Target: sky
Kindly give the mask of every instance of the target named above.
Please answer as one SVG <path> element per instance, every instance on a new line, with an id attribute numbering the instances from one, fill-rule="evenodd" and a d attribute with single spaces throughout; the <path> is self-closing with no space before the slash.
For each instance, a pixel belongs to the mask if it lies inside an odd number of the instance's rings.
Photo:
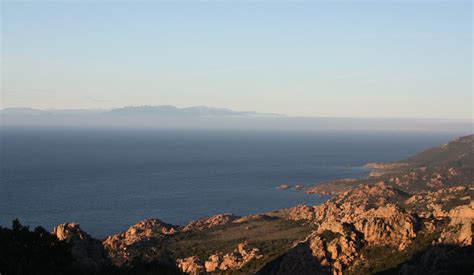
<path id="1" fill-rule="evenodd" d="M 135 2 L 119 1 L 1 1 L 1 107 L 63 108 L 111 108 L 134 105 L 174 105 L 180 107 L 199 105 L 228 108 L 240 111 L 254 111 L 303 116 L 387 118 L 430 118 L 473 119 L 472 60 L 472 1 L 248 1 L 141 1 Z"/>

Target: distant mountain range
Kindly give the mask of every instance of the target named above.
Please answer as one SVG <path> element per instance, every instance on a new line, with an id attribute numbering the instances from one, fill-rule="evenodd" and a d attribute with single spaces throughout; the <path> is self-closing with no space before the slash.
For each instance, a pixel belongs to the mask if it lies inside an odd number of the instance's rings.
<path id="1" fill-rule="evenodd" d="M 81 115 L 100 114 L 109 116 L 113 115 L 126 116 L 194 116 L 205 116 L 209 117 L 220 116 L 285 116 L 281 114 L 249 112 L 241 112 L 223 108 L 218 108 L 202 106 L 196 106 L 183 108 L 179 108 L 171 105 L 162 105 L 158 106 L 130 106 L 113 109 L 48 109 L 44 110 L 31 108 L 6 108 L 0 111 L 0 115 L 25 116 L 52 115 Z"/>
<path id="2" fill-rule="evenodd" d="M 202 106 L 197 106 L 182 108 L 170 105 L 163 105 L 159 106 L 130 106 L 112 109 L 45 109 L 23 108 L 6 108 L 0 111 L 0 126 L 43 127 L 123 127 L 142 128 L 219 129 L 276 130 L 364 130 L 429 131 L 452 131 L 459 135 L 464 135 L 472 132 L 472 122 L 465 120 L 374 118 L 353 118 L 288 116 L 281 114 L 237 111 L 224 108 L 217 108 Z"/>

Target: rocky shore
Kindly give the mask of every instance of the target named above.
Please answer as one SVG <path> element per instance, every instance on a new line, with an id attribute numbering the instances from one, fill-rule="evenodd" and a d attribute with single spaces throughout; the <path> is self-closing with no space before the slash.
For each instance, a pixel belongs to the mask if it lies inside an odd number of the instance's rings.
<path id="1" fill-rule="evenodd" d="M 474 135 L 457 139 L 446 145 L 423 152 L 406 160 L 387 164 L 371 164 L 370 168 L 384 171 L 364 179 L 343 179 L 332 183 L 306 188 L 307 193 L 330 194 L 334 196 L 322 205 L 300 205 L 267 213 L 242 217 L 228 213 L 200 219 L 185 225 L 172 225 L 157 219 L 144 220 L 132 226 L 124 232 L 108 237 L 101 241 L 93 239 L 75 223 L 59 224 L 52 232 L 57 239 L 71 244 L 71 254 L 76 262 L 101 274 L 101 267 L 108 264 L 118 268 L 130 268 L 138 264 L 154 264 L 164 267 L 170 272 L 196 274 L 238 273 L 243 274 L 372 274 L 381 272 L 387 274 L 472 274 L 474 267 L 473 231 L 474 225 Z"/>

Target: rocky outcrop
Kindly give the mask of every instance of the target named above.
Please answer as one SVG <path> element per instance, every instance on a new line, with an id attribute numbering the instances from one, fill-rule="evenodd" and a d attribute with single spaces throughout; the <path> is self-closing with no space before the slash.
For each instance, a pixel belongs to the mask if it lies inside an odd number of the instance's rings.
<path id="1" fill-rule="evenodd" d="M 358 251 L 363 244 L 361 239 L 356 232 L 349 230 L 347 224 L 341 227 L 342 234 L 324 230 L 311 235 L 304 241 L 297 244 L 287 252 L 275 260 L 265 265 L 257 274 L 341 274 L 346 267 L 351 265 L 358 256 Z"/>
<path id="2" fill-rule="evenodd" d="M 455 270 L 457 274 L 470 274 L 474 268 L 474 263 L 472 260 L 474 256 L 473 240 L 474 234 L 473 230 L 474 218 L 474 202 L 471 201 L 469 205 L 464 205 L 456 207 L 446 213 L 443 217 L 450 220 L 448 225 L 442 231 L 439 238 L 433 241 L 431 245 L 424 251 L 415 256 L 412 260 L 404 264 L 401 269 L 400 274 L 408 275 L 411 274 L 453 274 Z M 436 194 L 438 198 L 440 194 L 444 194 L 452 192 L 454 190 L 447 190 Z"/>
<path id="3" fill-rule="evenodd" d="M 441 189 L 437 191 L 413 195 L 404 202 L 406 206 L 416 208 L 419 215 L 425 217 L 433 216 L 438 219 L 448 218 L 450 210 L 458 205 L 465 205 L 470 203 L 474 194 L 474 188 L 471 184 L 467 186 L 455 186 Z"/>
<path id="4" fill-rule="evenodd" d="M 473 240 L 474 234 L 473 230 L 474 218 L 474 202 L 471 201 L 469 205 L 464 205 L 456 207 L 447 212 L 443 210 L 443 216 L 438 216 L 438 218 L 446 218 L 450 220 L 448 225 L 442 231 L 439 238 L 433 241 L 431 245 L 424 251 L 415 256 L 412 260 L 402 266 L 400 273 L 405 275 L 414 274 L 453 274 L 454 269 L 459 274 L 470 274 L 474 268 L 474 263 L 472 260 L 474 256 Z M 442 190 L 430 195 L 439 199 L 442 194 L 450 194 L 461 189 L 458 188 L 454 189 Z"/>
<path id="5" fill-rule="evenodd" d="M 183 231 L 188 231 L 198 229 L 196 230 L 201 230 L 227 224 L 232 222 L 240 218 L 239 216 L 235 216 L 234 214 L 230 213 L 227 213 L 223 214 L 219 214 L 209 217 L 197 220 L 191 222 L 183 228 Z"/>
<path id="6" fill-rule="evenodd" d="M 186 258 L 182 259 L 178 259 L 176 262 L 178 267 L 182 272 L 193 275 L 201 274 L 205 273 L 205 269 L 199 257 L 195 256 L 193 256 Z"/>
<path id="7" fill-rule="evenodd" d="M 363 184 L 351 189 L 335 199 L 336 203 L 344 205 L 347 209 L 351 209 L 355 207 L 361 208 L 368 209 L 384 205 L 388 203 L 397 202 L 408 198 L 410 196 L 408 194 L 390 185 L 383 181 L 379 181 L 378 183 L 372 184 Z"/>
<path id="8" fill-rule="evenodd" d="M 298 221 L 303 220 L 312 221 L 316 219 L 317 215 L 316 213 L 318 208 L 317 206 L 299 205 L 290 209 L 289 208 L 288 219 Z"/>
<path id="9" fill-rule="evenodd" d="M 73 258 L 82 264 L 91 267 L 97 268 L 101 266 L 105 263 L 107 256 L 106 252 L 103 247 L 100 241 L 93 238 L 85 232 L 80 229 L 80 225 L 76 223 L 65 223 L 61 224 L 54 228 L 53 233 L 59 240 L 63 240 L 68 242 L 72 244 L 71 253 Z"/>
<path id="10" fill-rule="evenodd" d="M 353 224 L 337 222 L 332 222 L 324 222 L 318 229 L 316 235 L 311 238 L 310 237 L 313 254 L 317 251 L 318 258 L 321 265 L 326 265 L 330 263 L 335 273 L 341 273 L 343 269 L 353 264 L 359 255 L 359 251 L 366 242 L 363 235 L 355 228 Z"/>
<path id="11" fill-rule="evenodd" d="M 163 222 L 157 219 L 149 219 L 140 222 L 132 226 L 125 232 L 107 237 L 103 242 L 104 246 L 110 250 L 115 250 L 122 249 L 135 243 L 152 238 L 160 238 L 166 235 L 175 233 L 178 226 L 174 226 Z"/>
<path id="12" fill-rule="evenodd" d="M 103 242 L 103 244 L 113 262 L 118 265 L 122 265 L 131 261 L 133 258 L 138 257 L 145 261 L 163 261 L 166 265 L 170 260 L 166 254 L 166 251 L 161 245 L 163 239 L 167 236 L 175 234 L 179 227 L 161 221 L 157 219 L 149 219 L 140 222 L 132 226 L 125 232 L 107 237 Z"/>
<path id="13" fill-rule="evenodd" d="M 242 243 L 239 243 L 234 251 L 227 253 L 218 252 L 209 256 L 208 260 L 203 265 L 201 259 L 197 256 L 193 256 L 182 259 L 176 261 L 179 268 L 184 272 L 191 274 L 218 273 L 230 271 L 239 269 L 252 260 L 259 259 L 263 256 L 258 248 L 251 248 L 246 241 Z"/>
<path id="14" fill-rule="evenodd" d="M 419 217 L 403 209 L 393 202 L 406 200 L 409 195 L 383 182 L 362 185 L 340 195 L 319 206 L 310 206 L 300 205 L 289 210 L 288 218 L 292 220 L 308 220 L 316 225 L 318 229 L 310 235 L 307 240 L 298 244 L 281 257 L 266 266 L 260 272 L 264 274 L 309 274 L 313 273 L 320 274 L 342 274 L 348 269 L 360 264 L 364 260 L 360 250 L 366 247 L 388 246 L 400 251 L 406 249 L 416 237 L 421 225 Z"/>
<path id="15" fill-rule="evenodd" d="M 321 205 L 317 206 L 313 206 L 299 205 L 289 210 L 288 218 L 292 220 L 308 220 L 316 222 L 324 220 L 339 219 L 346 217 L 361 215 L 370 209 L 375 208 L 399 201 L 408 199 L 409 195 L 382 181 L 376 184 L 364 184 L 350 189 L 350 190 L 343 193 Z"/>
<path id="16" fill-rule="evenodd" d="M 226 254 L 220 253 L 213 254 L 209 258 L 205 263 L 205 267 L 207 272 L 216 272 L 230 270 L 235 270 L 240 268 L 249 262 L 255 259 L 258 259 L 262 257 L 258 248 L 250 248 L 247 242 L 239 243 L 234 251 Z"/>
<path id="17" fill-rule="evenodd" d="M 448 215 L 447 215 L 450 220 L 449 226 L 442 232 L 440 238 L 438 242 L 444 244 L 451 244 L 461 246 L 473 246 L 473 239 L 474 231 L 473 233 L 474 217 L 474 203 L 472 200 L 469 205 L 465 205 L 457 207 L 449 211 Z"/>
<path id="18" fill-rule="evenodd" d="M 371 209 L 360 215 L 353 217 L 345 217 L 341 221 L 350 222 L 354 225 L 355 229 L 363 234 L 364 241 L 371 245 L 388 245 L 396 247 L 400 250 L 404 250 L 417 235 L 417 232 L 421 225 L 418 217 L 405 211 L 401 208 L 393 204 L 389 204 L 375 209 Z"/>

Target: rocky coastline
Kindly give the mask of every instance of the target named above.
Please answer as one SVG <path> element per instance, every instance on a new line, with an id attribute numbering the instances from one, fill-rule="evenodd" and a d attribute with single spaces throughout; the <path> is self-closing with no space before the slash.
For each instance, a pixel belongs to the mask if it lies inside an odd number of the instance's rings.
<path id="1" fill-rule="evenodd" d="M 120 233 L 98 241 L 82 230 L 77 223 L 63 223 L 54 228 L 52 236 L 72 246 L 70 252 L 76 264 L 83 266 L 93 273 L 105 273 L 104 266 L 129 269 L 138 264 L 156 264 L 172 273 L 203 274 L 371 274 L 379 273 L 390 274 L 470 274 L 474 271 L 474 251 L 473 247 L 474 221 L 474 134 L 395 163 L 374 163 L 366 166 L 377 172 L 364 179 L 345 179 L 306 188 L 304 192 L 333 196 L 328 201 L 320 205 L 302 205 L 261 214 L 241 217 L 229 213 L 221 214 L 193 221 L 186 225 L 173 225 L 154 218 L 141 221 Z"/>

